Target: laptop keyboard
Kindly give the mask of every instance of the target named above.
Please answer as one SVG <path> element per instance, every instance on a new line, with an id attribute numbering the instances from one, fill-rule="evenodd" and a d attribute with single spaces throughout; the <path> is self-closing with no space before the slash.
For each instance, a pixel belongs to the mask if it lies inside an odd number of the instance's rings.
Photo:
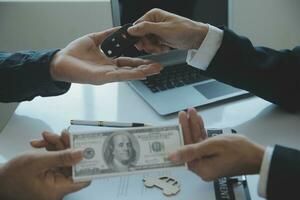
<path id="1" fill-rule="evenodd" d="M 160 74 L 155 75 L 148 77 L 146 78 L 148 79 L 141 81 L 154 93 L 155 93 L 178 87 L 182 87 L 183 86 L 192 84 L 197 82 L 206 80 L 211 79 L 202 75 L 201 74 L 201 70 L 198 69 L 187 65 L 178 64 L 180 65 L 169 66 L 163 69 Z"/>

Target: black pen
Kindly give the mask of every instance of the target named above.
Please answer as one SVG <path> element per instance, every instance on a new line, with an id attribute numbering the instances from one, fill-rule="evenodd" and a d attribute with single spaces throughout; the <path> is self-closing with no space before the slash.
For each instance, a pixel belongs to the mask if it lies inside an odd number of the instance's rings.
<path id="1" fill-rule="evenodd" d="M 149 126 L 148 124 L 132 122 L 133 123 L 125 122 L 107 121 L 98 121 L 80 120 L 72 120 L 70 121 L 71 125 L 80 125 L 95 126 L 112 127 L 140 127 Z"/>

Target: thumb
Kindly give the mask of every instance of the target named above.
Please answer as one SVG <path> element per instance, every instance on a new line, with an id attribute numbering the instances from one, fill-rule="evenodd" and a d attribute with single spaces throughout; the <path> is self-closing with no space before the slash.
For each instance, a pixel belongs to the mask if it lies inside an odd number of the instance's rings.
<path id="1" fill-rule="evenodd" d="M 154 22 L 144 21 L 139 23 L 138 23 L 129 28 L 127 31 L 130 35 L 141 37 L 145 36 L 149 34 L 152 34 L 160 36 L 162 31 L 162 23 L 158 22 L 159 23 Z"/>
<path id="2" fill-rule="evenodd" d="M 44 170 L 46 170 L 57 167 L 69 167 L 74 165 L 78 163 L 82 160 L 83 156 L 82 151 L 80 150 L 73 150 L 69 149 L 67 150 L 52 152 L 48 152 L 35 156 L 35 158 L 32 163 L 34 167 L 35 167 L 37 171 Z"/>
<path id="3" fill-rule="evenodd" d="M 200 143 L 192 144 L 183 146 L 183 147 L 176 152 L 169 155 L 169 160 L 170 160 L 175 163 L 189 162 L 195 160 L 200 159 L 204 157 L 208 157 L 212 156 L 215 152 L 214 144 L 208 140 L 207 140 Z"/>
<path id="4" fill-rule="evenodd" d="M 63 194 L 63 196 L 67 195 L 67 194 L 75 192 L 87 187 L 92 183 L 90 182 L 74 182 L 69 178 L 67 178 L 63 176 L 59 176 L 57 177 L 56 178 L 56 183 L 55 183 L 61 190 Z"/>

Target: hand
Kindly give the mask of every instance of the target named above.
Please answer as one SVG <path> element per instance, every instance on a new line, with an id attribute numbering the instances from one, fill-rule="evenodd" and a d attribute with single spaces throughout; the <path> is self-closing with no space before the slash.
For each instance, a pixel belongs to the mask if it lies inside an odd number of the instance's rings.
<path id="1" fill-rule="evenodd" d="M 159 9 L 152 9 L 139 19 L 136 21 L 134 26 L 128 29 L 128 33 L 134 36 L 137 36 L 143 38 L 135 45 L 138 50 L 143 50 L 149 53 L 162 53 L 167 51 L 171 48 L 182 49 L 198 49 L 206 36 L 208 31 L 208 25 L 198 22 L 193 21 L 187 18 L 182 17 Z"/>
<path id="2" fill-rule="evenodd" d="M 0 199 L 21 200 L 30 200 L 34 199 L 45 200 L 62 200 L 66 194 L 77 191 L 89 185 L 89 182 L 74 183 L 70 177 L 67 177 L 59 171 L 59 167 L 69 167 L 79 162 L 82 158 L 82 151 L 66 150 L 62 151 L 41 153 L 33 153 L 19 156 L 10 161 L 0 168 Z"/>
<path id="3" fill-rule="evenodd" d="M 44 148 L 48 151 L 58 151 L 65 150 L 70 148 L 70 138 L 69 134 L 65 129 L 61 134 L 60 136 L 54 133 L 49 132 L 45 131 L 42 134 L 43 139 L 35 139 L 31 141 L 30 142 L 30 143 L 32 147 L 40 149 L 40 148 Z M 66 176 L 71 176 L 72 174 L 72 169 L 69 167 L 61 167 L 60 170 L 60 172 Z"/>
<path id="4" fill-rule="evenodd" d="M 159 73 L 162 68 L 160 64 L 151 62 L 151 61 L 134 58 L 121 57 L 116 59 L 111 59 L 105 56 L 98 47 L 106 37 L 118 29 L 117 27 L 103 32 L 88 34 L 72 42 L 63 49 L 57 53 L 56 53 L 51 62 L 50 67 L 50 73 L 53 80 L 58 81 L 82 83 L 98 85 L 116 81 L 122 81 L 138 79 L 145 79 L 147 76 Z"/>
<path id="5" fill-rule="evenodd" d="M 261 146 L 252 142 L 244 136 L 238 135 L 220 135 L 208 139 L 205 131 L 203 121 L 201 117 L 197 115 L 197 111 L 194 109 L 189 109 L 188 113 L 182 112 L 179 113 L 179 121 L 182 126 L 185 143 L 188 144 L 176 152 L 170 155 L 170 160 L 174 162 L 187 162 L 190 169 L 197 174 L 204 180 L 209 181 L 214 180 L 221 177 L 241 175 L 242 174 L 253 174 L 259 172 L 265 149 Z"/>
<path id="6" fill-rule="evenodd" d="M 64 150 L 70 148 L 70 137 L 68 132 L 64 130 L 61 134 L 60 136 L 54 133 L 51 133 L 46 131 L 42 133 L 42 139 L 35 139 L 30 142 L 31 146 L 35 148 L 44 148 L 49 151 L 57 151 Z"/>

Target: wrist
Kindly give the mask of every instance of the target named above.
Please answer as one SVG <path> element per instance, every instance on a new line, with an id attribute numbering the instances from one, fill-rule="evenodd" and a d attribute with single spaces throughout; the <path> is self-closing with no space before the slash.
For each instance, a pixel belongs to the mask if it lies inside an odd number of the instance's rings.
<path id="1" fill-rule="evenodd" d="M 202 43 L 207 35 L 207 34 L 209 30 L 209 26 L 210 25 L 199 22 L 195 22 L 195 25 L 193 29 L 194 34 L 193 38 L 195 38 L 195 39 L 191 45 L 191 48 L 189 49 L 199 49 Z"/>
<path id="2" fill-rule="evenodd" d="M 59 81 L 58 71 L 58 67 L 60 58 L 61 50 L 56 53 L 55 54 L 52 59 L 50 63 L 50 69 L 49 67 L 50 73 L 50 77 L 51 75 L 52 80 L 57 81 Z"/>
<path id="3" fill-rule="evenodd" d="M 249 166 L 251 166 L 250 173 L 257 174 L 259 173 L 262 163 L 263 159 L 266 149 L 266 148 L 260 145 L 254 144 L 254 148 L 255 150 L 251 156 L 250 157 L 249 162 L 250 160 Z"/>

